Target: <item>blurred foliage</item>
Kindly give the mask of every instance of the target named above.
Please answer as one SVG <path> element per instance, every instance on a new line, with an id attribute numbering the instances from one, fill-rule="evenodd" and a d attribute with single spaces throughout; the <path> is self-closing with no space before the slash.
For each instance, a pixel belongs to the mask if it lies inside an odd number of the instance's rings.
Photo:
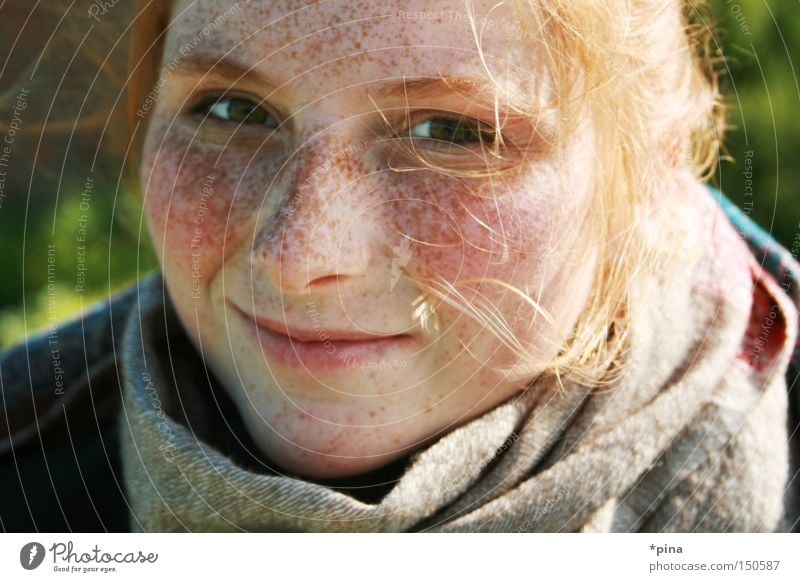
<path id="1" fill-rule="evenodd" d="M 791 246 L 791 242 L 800 232 L 800 196 L 797 191 L 800 180 L 800 168 L 797 163 L 800 146 L 800 124 L 797 117 L 800 100 L 800 86 L 791 55 L 800 56 L 800 22 L 797 3 L 771 0 L 719 0 L 715 5 L 719 28 L 715 37 L 725 54 L 724 73 L 720 85 L 729 107 L 729 123 L 731 127 L 725 141 L 727 153 L 733 161 L 723 161 L 718 170 L 716 182 L 727 196 L 785 246 Z M 753 196 L 746 196 L 746 171 L 752 162 Z"/>
<path id="2" fill-rule="evenodd" d="M 0 287 L 0 346 L 20 340 L 33 331 L 65 317 L 118 289 L 157 266 L 137 202 L 129 193 L 116 193 L 116 188 L 96 185 L 89 204 L 81 206 L 83 185 L 67 185 L 55 196 L 17 196 L 14 204 L 6 197 L 0 217 L 0 248 L 4 249 L 2 283 Z M 715 41 L 725 55 L 721 85 L 730 107 L 731 128 L 726 139 L 727 160 L 720 163 L 714 182 L 736 203 L 787 247 L 800 231 L 800 197 L 796 192 L 800 179 L 800 168 L 796 164 L 796 153 L 800 148 L 800 123 L 797 119 L 800 91 L 790 55 L 800 55 L 800 21 L 797 2 L 770 0 L 719 0 L 713 4 Z M 82 225 L 86 227 L 85 288 L 80 290 L 77 252 Z M 748 162 L 752 162 L 753 196 L 746 196 L 744 171 Z M 48 271 L 48 245 L 53 245 L 55 259 Z"/>
<path id="3" fill-rule="evenodd" d="M 139 202 L 126 192 L 115 196 L 113 190 L 95 186 L 87 197 L 85 188 L 71 189 L 49 199 L 30 199 L 27 204 L 4 205 L 0 233 L 0 248 L 7 249 L 3 260 L 3 283 L 0 287 L 0 345 L 7 345 L 80 311 L 99 299 L 105 297 L 156 267 L 156 260 L 149 241 Z"/>

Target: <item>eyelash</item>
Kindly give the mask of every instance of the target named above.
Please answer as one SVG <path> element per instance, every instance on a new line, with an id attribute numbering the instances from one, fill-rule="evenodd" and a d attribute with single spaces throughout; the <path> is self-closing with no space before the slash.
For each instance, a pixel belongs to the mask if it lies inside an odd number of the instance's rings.
<path id="1" fill-rule="evenodd" d="M 256 101 L 246 96 L 232 95 L 208 95 L 199 98 L 197 102 L 189 108 L 189 114 L 197 116 L 201 116 L 205 119 L 209 119 L 225 123 L 234 123 L 238 125 L 252 125 L 261 124 L 265 125 L 270 129 L 276 129 L 280 123 L 274 115 Z M 214 109 L 227 106 L 226 108 L 229 114 L 231 106 L 238 102 L 240 106 L 249 107 L 249 111 L 244 116 L 244 118 L 238 121 L 230 119 L 222 119 L 220 116 L 221 110 L 214 114 Z M 266 123 L 259 121 L 247 120 L 260 112 L 262 112 L 271 118 L 272 123 Z"/>
<path id="2" fill-rule="evenodd" d="M 496 132 L 491 126 L 477 119 L 440 112 L 430 112 L 427 116 L 408 126 L 395 137 L 405 138 L 424 142 L 427 146 L 435 148 L 465 148 L 492 145 L 496 138 Z M 280 124 L 277 117 L 255 100 L 246 96 L 217 94 L 200 97 L 195 104 L 189 107 L 189 114 L 222 123 L 234 123 L 238 125 L 255 125 L 262 124 L 273 130 L 278 128 Z M 428 126 L 429 131 L 435 123 L 442 125 L 449 125 L 449 129 L 443 130 L 454 136 L 459 132 L 468 134 L 472 141 L 448 139 L 413 135 L 415 128 Z M 241 107 L 250 109 L 238 120 L 222 118 L 223 109 L 229 117 L 231 107 L 237 104 Z M 261 115 L 261 112 L 270 118 L 272 122 L 247 120 Z"/>
<path id="3" fill-rule="evenodd" d="M 466 148 L 492 146 L 496 139 L 496 132 L 494 128 L 483 122 L 474 118 L 437 112 L 430 112 L 414 124 L 411 124 L 400 134 L 411 139 L 423 140 L 427 144 L 434 147 L 456 148 Z M 415 128 L 427 126 L 429 130 L 437 123 L 448 128 L 443 130 L 451 135 L 447 138 L 414 136 L 413 132 Z M 465 139 L 458 140 L 453 139 L 460 131 Z"/>

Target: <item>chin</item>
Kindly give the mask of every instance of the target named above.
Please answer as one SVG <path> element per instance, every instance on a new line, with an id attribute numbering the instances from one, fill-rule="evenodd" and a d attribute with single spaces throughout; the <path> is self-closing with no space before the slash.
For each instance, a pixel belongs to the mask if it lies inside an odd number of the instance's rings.
<path id="1" fill-rule="evenodd" d="M 266 462 L 278 470 L 313 479 L 326 479 L 355 476 L 372 471 L 410 454 L 426 442 L 425 427 L 417 426 L 416 430 L 407 423 L 400 423 L 366 426 L 368 421 L 352 414 L 349 419 L 334 423 L 317 420 L 305 415 L 301 421 L 295 418 L 287 422 L 287 416 L 274 412 L 268 416 L 245 418 L 245 423 L 255 445 L 264 457 Z M 417 438 L 413 438 L 417 431 L 423 432 Z"/>
<path id="2" fill-rule="evenodd" d="M 329 479 L 356 476 L 379 468 L 409 453 L 410 450 L 398 450 L 382 454 L 378 453 L 372 454 L 364 452 L 364 443 L 354 444 L 352 451 L 348 451 L 346 446 L 334 453 L 317 452 L 286 443 L 286 446 L 273 447 L 260 447 L 270 460 L 275 462 L 281 469 L 303 477 L 314 479 Z"/>

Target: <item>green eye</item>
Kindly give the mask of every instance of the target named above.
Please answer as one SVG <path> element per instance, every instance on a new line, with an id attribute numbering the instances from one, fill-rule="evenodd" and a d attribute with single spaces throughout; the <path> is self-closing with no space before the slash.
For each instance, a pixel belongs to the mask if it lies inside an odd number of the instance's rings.
<path id="1" fill-rule="evenodd" d="M 482 144 L 487 145 L 492 144 L 495 139 L 494 132 L 486 129 L 478 120 L 453 119 L 445 117 L 434 117 L 425 120 L 411 127 L 409 133 L 411 137 L 421 138 L 447 142 L 453 145 L 464 146 L 478 145 Z"/>
<path id="2" fill-rule="evenodd" d="M 260 106 L 253 100 L 242 97 L 213 97 L 202 102 L 193 109 L 193 113 L 200 114 L 214 119 L 241 124 L 261 124 L 273 129 L 277 128 L 279 122 L 266 109 Z"/>

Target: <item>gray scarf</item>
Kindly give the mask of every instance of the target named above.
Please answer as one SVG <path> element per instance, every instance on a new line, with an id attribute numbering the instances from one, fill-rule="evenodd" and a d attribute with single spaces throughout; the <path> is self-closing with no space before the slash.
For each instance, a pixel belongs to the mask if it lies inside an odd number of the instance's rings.
<path id="1" fill-rule="evenodd" d="M 505 402 L 410 456 L 380 499 L 362 500 L 350 490 L 249 466 L 206 441 L 219 427 L 203 426 L 203 409 L 190 381 L 178 390 L 181 365 L 199 368 L 198 362 L 164 349 L 171 333 L 162 326 L 170 307 L 160 276 L 143 281 L 138 309 L 129 319 L 122 348 L 125 395 L 121 416 L 123 475 L 131 505 L 131 527 L 143 531 L 420 531 L 443 532 L 631 531 L 779 531 L 791 528 L 800 512 L 792 495 L 787 424 L 786 371 L 796 333 L 796 307 L 773 281 L 754 282 L 751 275 L 758 266 L 750 254 L 747 270 L 735 269 L 720 259 L 728 250 L 742 251 L 744 244 L 727 223 L 717 225 L 717 239 L 696 268 L 639 283 L 650 292 L 632 315 L 630 362 L 624 377 L 602 390 L 543 378 L 521 396 Z M 747 363 L 746 352 L 757 312 L 748 308 L 757 293 L 779 307 L 775 327 L 784 322 L 784 339 L 777 352 L 754 351 L 750 360 L 762 358 L 757 369 Z M 717 289 L 738 289 L 737 302 Z M 707 284 L 697 286 L 698 272 Z"/>

